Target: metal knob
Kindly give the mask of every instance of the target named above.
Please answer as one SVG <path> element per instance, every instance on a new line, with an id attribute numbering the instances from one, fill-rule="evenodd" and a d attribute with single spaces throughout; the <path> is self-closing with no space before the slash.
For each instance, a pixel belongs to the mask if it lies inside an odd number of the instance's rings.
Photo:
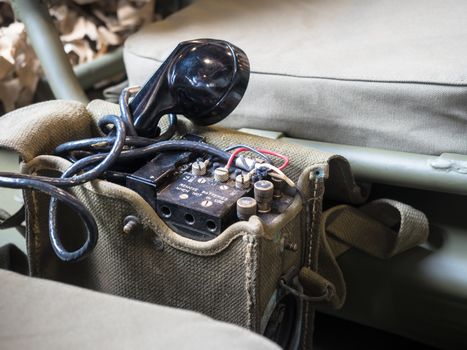
<path id="1" fill-rule="evenodd" d="M 281 198 L 282 196 L 282 190 L 284 186 L 284 181 L 281 179 L 273 177 L 271 177 L 271 182 L 272 182 L 274 187 L 273 196 L 275 198 Z"/>
<path id="2" fill-rule="evenodd" d="M 257 204 L 256 200 L 254 198 L 248 197 L 243 197 L 237 200 L 237 215 L 240 220 L 248 220 L 251 216 L 256 214 Z"/>
<path id="3" fill-rule="evenodd" d="M 271 211 L 271 206 L 273 198 L 274 188 L 273 183 L 267 180 L 260 180 L 255 183 L 254 188 L 254 196 L 258 206 L 258 212 L 263 213 L 267 213 Z"/>

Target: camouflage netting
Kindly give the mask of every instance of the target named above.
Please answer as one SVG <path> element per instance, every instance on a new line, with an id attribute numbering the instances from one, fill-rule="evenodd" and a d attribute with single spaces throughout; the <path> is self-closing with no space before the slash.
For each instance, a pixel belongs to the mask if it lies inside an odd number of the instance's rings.
<path id="1" fill-rule="evenodd" d="M 155 14 L 155 0 L 110 0 L 106 1 L 88 0 L 59 0 L 50 3 L 49 11 L 60 35 L 65 51 L 73 65 L 85 63 L 103 55 L 121 46 L 125 39 L 146 23 L 158 18 Z M 28 40 L 24 25 L 16 21 L 9 0 L 0 0 L 0 115 L 20 107 L 28 105 L 33 101 L 39 80 L 43 75 L 39 62 Z"/>

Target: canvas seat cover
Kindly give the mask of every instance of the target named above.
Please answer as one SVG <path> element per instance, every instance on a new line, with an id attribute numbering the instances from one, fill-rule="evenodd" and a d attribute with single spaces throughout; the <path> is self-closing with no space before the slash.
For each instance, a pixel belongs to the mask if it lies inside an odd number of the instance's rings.
<path id="1" fill-rule="evenodd" d="M 467 2 L 460 0 L 409 0 L 405 2 L 360 0 L 319 1 L 315 0 L 221 0 L 197 0 L 192 4 L 162 21 L 150 24 L 126 41 L 124 56 L 130 84 L 142 84 L 154 71 L 179 42 L 199 38 L 214 38 L 228 40 L 243 49 L 249 57 L 252 71 L 249 87 L 243 100 L 231 116 L 224 121 L 224 125 L 237 128 L 244 127 L 281 131 L 291 137 L 428 154 L 439 154 L 443 152 L 467 153 L 467 71 L 465 64 L 467 53 Z"/>
<path id="2" fill-rule="evenodd" d="M 111 296 L 56 282 L 23 276 L 12 272 L 0 269 L 0 344 L 3 349 L 172 349 L 278 349 L 277 345 L 265 338 L 238 326 L 216 321 L 198 313 Z"/>

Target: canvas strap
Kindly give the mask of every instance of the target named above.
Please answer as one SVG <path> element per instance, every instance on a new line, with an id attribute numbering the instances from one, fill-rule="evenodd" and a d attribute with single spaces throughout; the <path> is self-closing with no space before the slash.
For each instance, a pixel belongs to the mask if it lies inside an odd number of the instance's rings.
<path id="1" fill-rule="evenodd" d="M 325 303 L 335 308 L 340 308 L 345 301 L 346 290 L 343 275 L 336 259 L 342 254 L 351 248 L 355 248 L 377 258 L 386 259 L 403 252 L 425 241 L 428 235 L 428 220 L 424 214 L 410 206 L 390 199 L 378 199 L 358 208 L 347 205 L 340 205 L 327 210 L 323 213 L 319 233 L 320 246 L 317 269 L 314 271 L 307 267 L 303 267 L 298 275 L 304 290 L 304 298 L 312 301 Z"/>

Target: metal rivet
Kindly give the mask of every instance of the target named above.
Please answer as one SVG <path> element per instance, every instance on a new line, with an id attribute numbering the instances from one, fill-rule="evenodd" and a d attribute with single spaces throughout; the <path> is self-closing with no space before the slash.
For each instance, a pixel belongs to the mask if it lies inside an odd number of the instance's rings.
<path id="1" fill-rule="evenodd" d="M 125 218 L 123 224 L 123 233 L 126 234 L 130 234 L 134 232 L 139 228 L 140 224 L 141 224 L 139 219 L 136 216 L 130 215 L 126 217 Z"/>
<path id="2" fill-rule="evenodd" d="M 154 244 L 154 248 L 158 251 L 162 251 L 164 248 L 164 242 L 158 237 L 156 236 L 152 238 L 152 243 Z"/>
<path id="3" fill-rule="evenodd" d="M 284 246 L 285 249 L 290 251 L 294 251 L 294 252 L 298 250 L 298 247 L 297 243 L 290 242 L 286 242 Z"/>

